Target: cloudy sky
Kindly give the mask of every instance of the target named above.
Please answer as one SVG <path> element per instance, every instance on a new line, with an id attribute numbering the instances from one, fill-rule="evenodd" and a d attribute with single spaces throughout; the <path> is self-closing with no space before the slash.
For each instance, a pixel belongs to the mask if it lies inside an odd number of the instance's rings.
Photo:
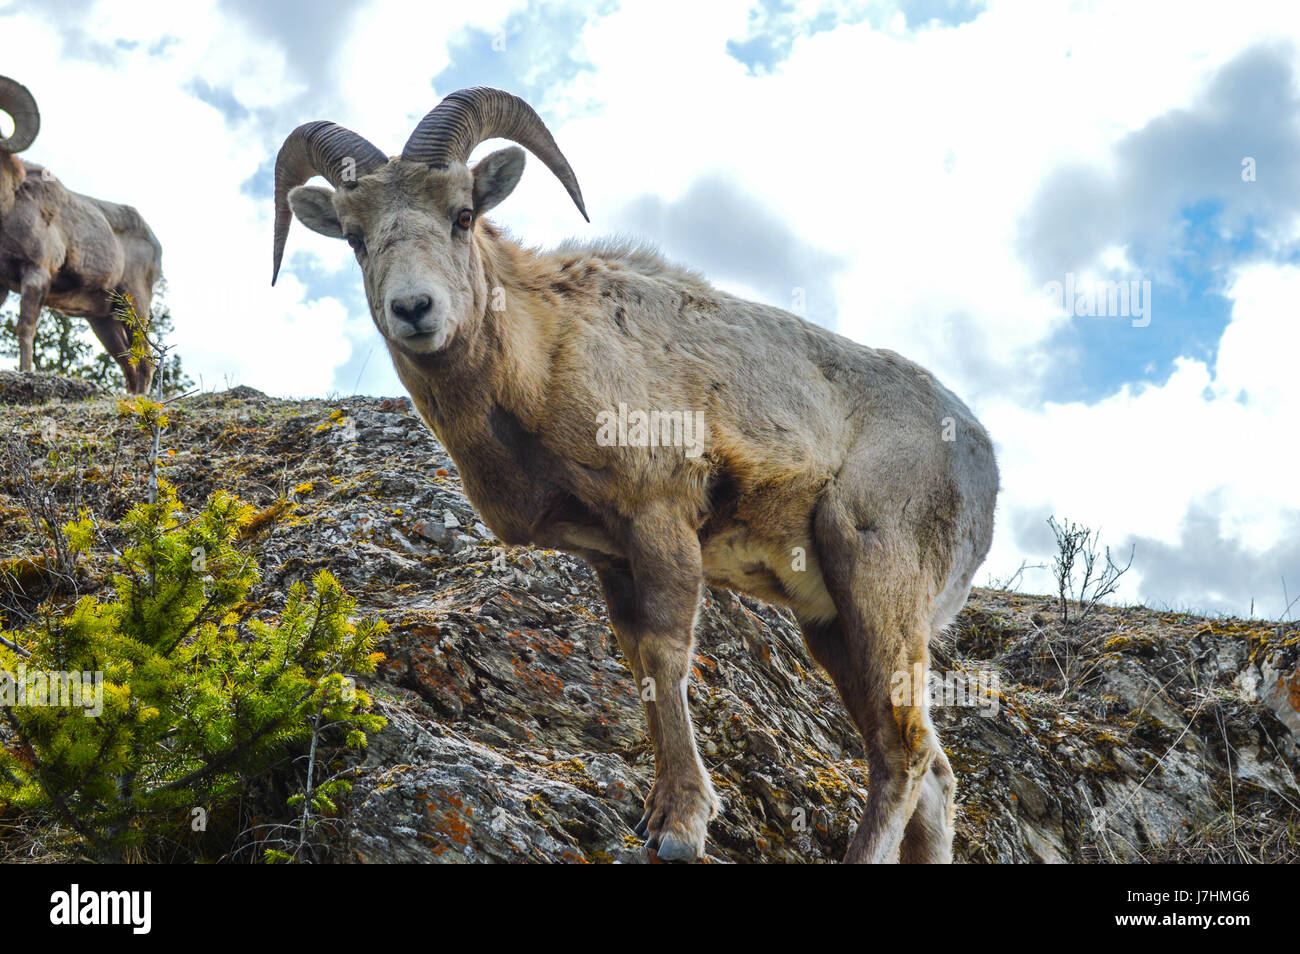
<path id="1" fill-rule="evenodd" d="M 537 161 L 493 219 L 535 244 L 620 232 L 648 239 L 727 289 L 790 309 L 867 345 L 893 348 L 929 367 L 973 406 L 999 445 L 1003 487 L 995 546 L 980 581 L 1050 557 L 1049 514 L 1096 526 L 1115 549 L 1137 553 L 1121 597 L 1165 607 L 1275 616 L 1300 592 L 1300 511 L 1297 507 L 1300 328 L 1300 14 L 1274 2 L 1178 3 L 910 0 L 843 2 L 768 0 L 422 3 L 409 0 L 212 0 L 208 2 L 51 0 L 0 3 L 0 71 L 28 85 L 41 105 L 43 130 L 26 158 L 49 165 L 72 189 L 138 206 L 161 240 L 178 345 L 189 373 L 209 388 L 244 383 L 278 395 L 402 393 L 367 313 L 350 251 L 295 224 L 280 284 L 271 289 L 271 163 L 286 133 L 304 120 L 332 118 L 396 154 L 415 122 L 449 90 L 494 84 L 524 96 L 543 114 L 578 174 L 593 222 L 587 226 Z M 1144 314 L 1098 317 L 1054 290 L 1070 285 L 1086 300 L 1107 282 L 1134 289 Z M 1024 588 L 1045 592 L 1045 576 L 1028 573 Z"/>

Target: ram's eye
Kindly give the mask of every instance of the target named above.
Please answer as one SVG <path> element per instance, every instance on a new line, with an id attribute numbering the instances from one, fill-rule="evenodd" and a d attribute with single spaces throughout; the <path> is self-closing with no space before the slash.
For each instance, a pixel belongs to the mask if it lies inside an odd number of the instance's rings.
<path id="1" fill-rule="evenodd" d="M 458 215 L 456 221 L 457 226 L 462 229 L 468 230 L 473 223 L 473 212 L 469 209 L 462 209 Z"/>
<path id="2" fill-rule="evenodd" d="M 359 233 L 353 232 L 349 232 L 346 236 L 346 240 L 353 250 L 359 252 L 364 252 L 365 248 L 364 238 Z"/>

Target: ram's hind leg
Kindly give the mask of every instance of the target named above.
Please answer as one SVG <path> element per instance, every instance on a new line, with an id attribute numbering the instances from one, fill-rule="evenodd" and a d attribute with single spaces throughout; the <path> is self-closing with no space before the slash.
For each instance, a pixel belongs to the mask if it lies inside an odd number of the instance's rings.
<path id="1" fill-rule="evenodd" d="M 866 808 L 845 858 L 846 862 L 897 862 L 909 821 L 923 798 L 929 818 L 936 793 L 927 778 L 942 752 L 929 722 L 927 691 L 929 619 L 914 546 L 907 535 L 863 520 L 831 493 L 824 499 L 816 517 L 815 530 L 823 576 L 840 616 L 832 622 L 804 626 L 810 650 L 834 680 L 851 717 L 864 737 L 868 757 L 869 789 Z"/>
<path id="2" fill-rule="evenodd" d="M 142 282 L 133 282 L 123 289 L 130 297 L 137 316 L 144 324 L 144 330 L 147 332 L 151 324 L 152 286 Z M 155 371 L 151 350 L 147 348 L 145 355 L 134 368 L 134 380 L 131 389 L 134 393 L 148 393 Z M 128 340 L 133 339 L 133 331 L 127 326 Z"/>
<path id="3" fill-rule="evenodd" d="M 939 746 L 932 765 L 922 784 L 916 808 L 907 826 L 901 848 L 901 862 L 915 864 L 944 864 L 952 861 L 952 844 L 955 807 L 955 778 L 945 753 Z"/>
<path id="4" fill-rule="evenodd" d="M 132 356 L 132 334 L 126 323 L 111 315 L 110 317 L 87 317 L 89 324 L 109 355 L 113 357 L 121 368 L 127 391 L 133 394 L 145 393 L 140 384 L 140 376 Z"/>

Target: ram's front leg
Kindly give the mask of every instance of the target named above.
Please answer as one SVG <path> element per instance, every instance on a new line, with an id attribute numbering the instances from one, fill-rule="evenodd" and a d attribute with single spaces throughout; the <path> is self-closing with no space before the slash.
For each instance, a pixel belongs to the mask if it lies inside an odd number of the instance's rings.
<path id="1" fill-rule="evenodd" d="M 702 577 L 699 543 L 689 526 L 661 515 L 647 515 L 633 522 L 627 541 L 629 560 L 598 569 L 616 635 L 637 681 L 654 749 L 656 776 L 637 830 L 663 861 L 694 861 L 703 858 L 708 821 L 718 812 L 718 802 L 695 746 L 686 693 Z"/>
<path id="2" fill-rule="evenodd" d="M 19 370 L 25 372 L 34 371 L 34 346 L 39 320 L 49 288 L 49 275 L 35 268 L 28 268 L 23 275 L 19 287 L 20 297 L 19 314 L 16 326 L 16 334 L 19 346 Z"/>

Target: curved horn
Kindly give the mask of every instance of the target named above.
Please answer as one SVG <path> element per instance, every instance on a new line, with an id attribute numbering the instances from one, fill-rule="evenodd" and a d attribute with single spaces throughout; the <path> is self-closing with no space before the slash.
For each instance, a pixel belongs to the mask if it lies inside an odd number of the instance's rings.
<path id="1" fill-rule="evenodd" d="M 22 85 L 7 77 L 0 76 L 0 109 L 10 115 L 14 122 L 14 132 L 9 138 L 0 138 L 0 152 L 9 153 L 18 153 L 28 148 L 36 138 L 40 124 L 40 117 L 36 102 L 31 93 Z"/>
<path id="2" fill-rule="evenodd" d="M 328 121 L 318 121 L 300 125 L 286 139 L 278 154 L 275 167 L 275 216 L 273 286 L 277 278 L 292 216 L 288 200 L 288 192 L 316 175 L 324 176 L 336 189 L 355 187 L 356 179 L 387 163 L 387 158 L 375 145 L 348 129 Z"/>
<path id="3" fill-rule="evenodd" d="M 524 146 L 545 163 L 561 182 L 585 219 L 589 221 L 576 176 L 540 117 L 526 102 L 510 93 L 487 87 L 474 87 L 451 92 L 419 122 L 403 149 L 402 159 L 427 163 L 434 167 L 445 167 L 452 162 L 466 162 L 474 148 L 484 140 L 497 137 L 510 139 Z"/>

